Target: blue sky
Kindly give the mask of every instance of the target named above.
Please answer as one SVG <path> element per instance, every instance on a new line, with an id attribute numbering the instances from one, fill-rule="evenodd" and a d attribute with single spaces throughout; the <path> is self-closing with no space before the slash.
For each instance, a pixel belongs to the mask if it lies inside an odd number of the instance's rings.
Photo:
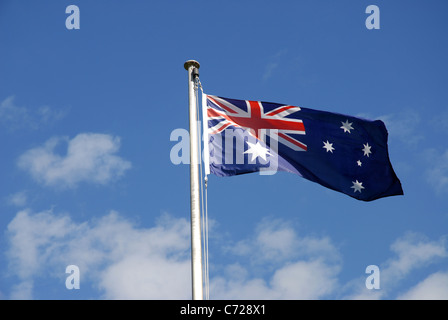
<path id="1" fill-rule="evenodd" d="M 190 299 L 189 165 L 172 163 L 169 152 L 179 142 L 169 140 L 174 129 L 188 129 L 188 85 L 183 63 L 190 58 L 201 62 L 200 77 L 205 92 L 226 97 L 277 102 L 384 121 L 388 129 L 390 161 L 402 183 L 405 195 L 364 203 L 286 172 L 264 177 L 257 174 L 227 178 L 209 177 L 208 204 L 210 224 L 210 299 L 448 299 L 448 127 L 447 2 L 442 0 L 420 1 L 177 1 L 1 1 L 0 11 L 0 299 Z M 80 9 L 80 30 L 67 30 L 65 7 L 74 4 Z M 373 4 L 380 8 L 380 30 L 366 29 L 366 6 Z M 80 289 L 68 290 L 65 285 L 67 265 L 78 265 L 80 272 Z M 365 269 L 375 264 L 380 270 L 380 289 L 367 290 Z"/>

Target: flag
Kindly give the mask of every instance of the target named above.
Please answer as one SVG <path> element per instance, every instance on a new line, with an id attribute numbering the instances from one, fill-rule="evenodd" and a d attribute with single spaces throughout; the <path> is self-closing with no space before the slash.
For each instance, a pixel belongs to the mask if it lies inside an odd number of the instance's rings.
<path id="1" fill-rule="evenodd" d="M 369 201 L 389 196 L 403 195 L 402 186 L 393 169 L 388 155 L 388 132 L 383 122 L 379 120 L 372 121 L 346 115 L 275 103 L 232 99 L 203 94 L 203 115 L 205 139 L 204 150 L 204 159 L 207 174 L 212 173 L 218 176 L 231 176 L 255 172 L 262 174 L 273 174 L 279 171 L 291 172 L 325 187 L 345 194 L 358 200 Z"/>

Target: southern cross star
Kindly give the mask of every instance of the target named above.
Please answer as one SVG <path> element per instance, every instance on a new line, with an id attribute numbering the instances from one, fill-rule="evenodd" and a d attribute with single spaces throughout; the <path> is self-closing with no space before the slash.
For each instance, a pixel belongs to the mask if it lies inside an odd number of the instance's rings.
<path id="1" fill-rule="evenodd" d="M 328 139 L 327 142 L 323 142 L 324 144 L 323 148 L 325 148 L 327 152 L 329 152 L 333 153 L 333 150 L 335 150 L 334 146 L 333 148 L 333 143 L 329 143 Z"/>
<path id="2" fill-rule="evenodd" d="M 350 130 L 354 130 L 354 128 L 352 126 L 353 123 L 349 123 L 347 118 L 346 123 L 342 122 L 341 121 L 342 125 L 340 128 L 344 130 L 344 132 L 352 133 L 350 131 Z"/>
<path id="3" fill-rule="evenodd" d="M 364 189 L 366 188 L 362 186 L 362 182 L 359 182 L 357 179 L 356 182 L 352 182 L 353 184 L 354 185 L 350 188 L 353 188 L 355 193 L 357 192 L 357 191 L 361 193 L 363 188 Z"/>
<path id="4" fill-rule="evenodd" d="M 370 157 L 368 156 L 372 153 L 371 150 L 372 147 L 368 145 L 370 144 L 367 143 L 362 145 L 365 147 L 361 150 L 364 152 L 364 156 Z"/>

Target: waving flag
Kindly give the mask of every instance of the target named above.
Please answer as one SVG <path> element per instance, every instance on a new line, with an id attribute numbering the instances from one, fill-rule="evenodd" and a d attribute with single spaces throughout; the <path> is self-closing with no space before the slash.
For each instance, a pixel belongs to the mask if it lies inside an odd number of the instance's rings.
<path id="1" fill-rule="evenodd" d="M 207 172 L 220 176 L 230 176 L 255 172 L 271 174 L 281 170 L 297 174 L 307 179 L 360 200 L 369 201 L 384 197 L 404 194 L 401 185 L 394 171 L 389 159 L 387 142 L 388 134 L 384 124 L 381 120 L 371 121 L 345 115 L 274 103 L 231 99 L 204 94 L 203 101 L 204 131 L 206 135 L 204 152 Z"/>

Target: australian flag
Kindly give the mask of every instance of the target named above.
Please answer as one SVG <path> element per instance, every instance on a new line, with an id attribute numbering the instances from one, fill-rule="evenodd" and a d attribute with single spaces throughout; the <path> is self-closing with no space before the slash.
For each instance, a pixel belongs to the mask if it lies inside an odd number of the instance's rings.
<path id="1" fill-rule="evenodd" d="M 304 178 L 357 199 L 365 201 L 370 201 L 388 196 L 403 195 L 402 186 L 394 171 L 390 162 L 387 143 L 388 133 L 383 122 L 379 120 L 372 121 L 350 116 L 277 103 L 231 99 L 210 95 L 203 95 L 204 128 L 208 142 L 205 146 L 206 173 L 212 173 L 218 176 L 230 176 L 256 172 L 263 174 L 272 174 L 278 171 L 285 171 L 300 175 Z"/>

